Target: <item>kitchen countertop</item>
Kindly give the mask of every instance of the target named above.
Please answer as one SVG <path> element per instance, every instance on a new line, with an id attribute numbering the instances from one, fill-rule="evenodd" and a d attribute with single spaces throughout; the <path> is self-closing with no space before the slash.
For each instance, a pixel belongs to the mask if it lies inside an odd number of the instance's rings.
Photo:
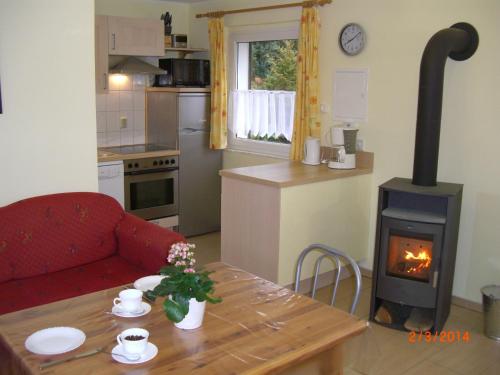
<path id="1" fill-rule="evenodd" d="M 222 177 L 228 177 L 280 188 L 300 185 L 367 174 L 373 173 L 373 153 L 367 152 L 358 152 L 356 157 L 357 161 L 357 168 L 349 170 L 340 170 L 328 168 L 326 163 L 316 166 L 306 165 L 297 161 L 291 161 L 247 167 L 228 169 L 222 170 L 219 172 Z"/>
<path id="2" fill-rule="evenodd" d="M 170 150 L 154 151 L 138 153 L 128 154 L 115 153 L 107 151 L 106 148 L 99 148 L 97 152 L 97 156 L 98 162 L 103 162 L 124 160 L 128 160 L 140 158 L 158 157 L 173 156 L 180 154 L 179 150 Z"/>
<path id="3" fill-rule="evenodd" d="M 148 92 L 164 92 L 185 93 L 210 93 L 211 91 L 212 90 L 208 87 L 209 88 L 195 87 L 150 87 L 146 88 L 147 93 Z"/>

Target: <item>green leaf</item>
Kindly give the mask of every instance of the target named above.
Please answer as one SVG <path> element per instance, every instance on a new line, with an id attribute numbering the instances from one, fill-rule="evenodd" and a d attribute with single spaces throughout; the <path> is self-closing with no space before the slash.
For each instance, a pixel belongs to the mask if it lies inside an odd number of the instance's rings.
<path id="1" fill-rule="evenodd" d="M 145 292 L 146 298 L 152 300 L 154 302 L 156 300 L 157 294 L 155 294 L 155 292 L 151 290 L 149 290 Z"/>
<path id="2" fill-rule="evenodd" d="M 173 295 L 173 300 L 178 303 L 180 307 L 183 314 L 186 315 L 188 314 L 189 310 L 189 297 L 186 297 L 180 294 L 177 293 Z"/>
<path id="3" fill-rule="evenodd" d="M 222 298 L 218 297 L 212 297 L 208 295 L 207 294 L 206 299 L 209 303 L 216 304 L 222 302 Z"/>
<path id="4" fill-rule="evenodd" d="M 183 313 L 183 310 L 180 305 L 176 302 L 168 298 L 164 301 L 163 308 L 164 310 L 168 319 L 176 323 L 178 323 L 183 320 L 186 314 Z"/>

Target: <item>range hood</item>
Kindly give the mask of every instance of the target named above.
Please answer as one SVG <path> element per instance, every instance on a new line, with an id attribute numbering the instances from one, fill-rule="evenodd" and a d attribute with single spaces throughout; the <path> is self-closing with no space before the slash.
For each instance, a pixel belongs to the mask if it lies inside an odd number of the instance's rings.
<path id="1" fill-rule="evenodd" d="M 110 68 L 109 71 L 110 74 L 164 74 L 167 72 L 159 68 L 134 57 L 128 57 L 126 58 Z"/>

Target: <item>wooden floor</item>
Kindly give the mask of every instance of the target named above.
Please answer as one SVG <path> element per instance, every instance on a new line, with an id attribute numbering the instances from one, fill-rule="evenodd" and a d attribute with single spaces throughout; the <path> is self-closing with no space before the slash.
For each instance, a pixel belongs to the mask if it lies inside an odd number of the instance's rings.
<path id="1" fill-rule="evenodd" d="M 354 342 L 347 350 L 347 361 L 350 365 L 345 370 L 344 375 L 397 375 L 401 374 L 410 375 L 500 375 L 500 343 L 494 341 L 485 337 L 482 332 L 483 324 L 482 314 L 453 305 L 444 330 L 463 333 L 468 332 L 471 338 L 468 343 L 463 342 L 443 343 L 423 342 L 409 343 L 408 333 L 386 328 L 373 323 L 366 334 Z M 220 260 L 220 237 L 219 233 L 215 233 L 188 239 L 197 245 L 196 254 L 199 264 Z M 342 280 L 338 293 L 336 307 L 347 311 L 351 301 L 354 286 L 353 279 Z M 356 315 L 364 319 L 368 319 L 371 287 L 371 279 L 363 277 L 363 286 L 361 296 Z M 331 288 L 326 287 L 318 291 L 318 299 L 326 303 L 330 300 Z"/>

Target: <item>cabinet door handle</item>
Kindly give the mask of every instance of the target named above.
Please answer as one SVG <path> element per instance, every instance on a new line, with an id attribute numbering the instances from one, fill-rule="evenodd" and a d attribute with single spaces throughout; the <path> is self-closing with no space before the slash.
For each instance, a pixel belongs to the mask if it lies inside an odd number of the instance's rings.
<path id="1" fill-rule="evenodd" d="M 112 49 L 115 50 L 116 48 L 116 37 L 115 33 L 112 33 Z"/>

